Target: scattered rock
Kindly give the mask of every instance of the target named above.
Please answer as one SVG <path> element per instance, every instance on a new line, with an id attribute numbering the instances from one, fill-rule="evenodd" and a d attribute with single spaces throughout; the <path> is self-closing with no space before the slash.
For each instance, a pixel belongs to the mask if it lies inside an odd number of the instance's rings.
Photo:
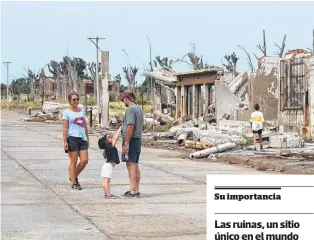
<path id="1" fill-rule="evenodd" d="M 313 159 L 314 161 L 314 152 L 304 152 L 303 154 L 302 152 L 302 157 L 306 158 L 307 159 Z"/>
<path id="2" fill-rule="evenodd" d="M 291 157 L 291 155 L 292 155 L 290 150 L 282 150 L 284 151 L 280 151 L 279 155 L 285 157 Z"/>

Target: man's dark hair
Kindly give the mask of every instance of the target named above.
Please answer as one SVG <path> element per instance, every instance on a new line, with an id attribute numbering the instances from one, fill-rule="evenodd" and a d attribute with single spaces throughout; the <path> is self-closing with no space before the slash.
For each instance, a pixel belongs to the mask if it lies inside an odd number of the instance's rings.
<path id="1" fill-rule="evenodd" d="M 125 99 L 125 97 L 129 99 L 130 101 L 135 102 L 136 102 L 136 98 L 134 94 L 131 90 L 125 90 L 122 95 L 121 98 L 122 102 L 124 97 Z"/>
<path id="2" fill-rule="evenodd" d="M 255 104 L 254 107 L 254 108 L 257 112 L 260 108 L 260 105 L 259 104 Z"/>

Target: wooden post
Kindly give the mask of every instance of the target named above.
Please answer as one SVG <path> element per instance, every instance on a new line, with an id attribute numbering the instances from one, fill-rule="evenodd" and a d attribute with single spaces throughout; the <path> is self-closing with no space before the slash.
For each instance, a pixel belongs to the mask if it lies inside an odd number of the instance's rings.
<path id="1" fill-rule="evenodd" d="M 87 87 L 87 83 L 85 83 L 84 86 L 85 102 L 85 110 L 87 116 L 87 93 L 86 89 Z"/>

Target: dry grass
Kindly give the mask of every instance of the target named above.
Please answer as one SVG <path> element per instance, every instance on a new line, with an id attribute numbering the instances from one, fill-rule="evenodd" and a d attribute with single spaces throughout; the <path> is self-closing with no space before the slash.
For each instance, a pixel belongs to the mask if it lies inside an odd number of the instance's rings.
<path id="1" fill-rule="evenodd" d="M 119 117 L 123 117 L 124 111 L 125 113 L 126 108 L 123 102 L 121 101 L 115 101 L 113 102 L 109 102 L 109 116 L 112 117 L 115 115 L 118 115 Z M 146 104 L 143 105 L 143 109 L 143 110 L 145 114 L 147 113 L 151 113 L 152 111 L 152 104 L 150 103 Z M 140 105 L 141 106 L 142 108 L 142 105 Z"/>
<path id="2" fill-rule="evenodd" d="M 9 108 L 14 109 L 25 109 L 30 107 L 35 110 L 40 110 L 41 108 L 41 102 L 22 102 L 12 101 L 10 102 L 9 103 Z M 1 108 L 5 109 L 6 107 L 7 109 L 7 101 L 2 99 L 1 100 Z"/>
<path id="3" fill-rule="evenodd" d="M 123 102 L 121 101 L 111 101 L 113 102 L 109 102 L 109 115 L 110 117 L 114 117 L 114 115 L 117 115 L 122 118 L 126 108 Z M 14 109 L 25 109 L 29 107 L 31 107 L 35 110 L 40 110 L 41 108 L 41 102 L 21 102 L 13 101 L 9 103 L 9 108 Z M 144 101 L 143 109 L 145 114 L 148 113 L 152 113 L 152 106 L 151 101 L 148 100 Z M 95 106 L 96 102 L 94 98 L 88 99 L 88 103 L 87 101 L 88 106 Z M 7 101 L 5 100 L 1 100 L 1 108 L 6 108 L 7 106 Z M 58 100 L 56 101 L 51 101 L 54 102 L 63 103 L 67 103 L 67 101 L 63 100 Z M 84 104 L 84 101 L 83 103 L 80 104 Z M 142 107 L 141 103 L 140 106 Z"/>

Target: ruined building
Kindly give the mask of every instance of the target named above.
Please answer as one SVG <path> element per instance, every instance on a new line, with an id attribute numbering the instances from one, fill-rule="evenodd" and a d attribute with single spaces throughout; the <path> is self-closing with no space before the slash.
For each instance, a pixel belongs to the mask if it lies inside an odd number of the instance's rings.
<path id="1" fill-rule="evenodd" d="M 154 83 L 155 89 L 154 103 L 155 103 L 154 109 L 157 111 L 163 112 L 163 110 L 168 107 L 166 106 L 168 105 L 175 102 L 175 91 L 176 83 L 177 79 L 175 75 L 175 72 L 170 70 L 164 69 L 160 69 L 156 68 L 152 71 L 147 73 L 146 76 L 152 79 Z"/>
<path id="2" fill-rule="evenodd" d="M 253 112 L 253 105 L 258 102 L 261 106 L 261 111 L 263 111 L 266 122 L 277 127 L 279 132 L 285 132 L 296 133 L 307 140 L 314 140 L 314 56 L 305 51 L 289 51 L 283 58 L 275 57 L 264 57 L 259 60 L 259 67 L 257 72 L 250 75 L 249 79 L 248 98 L 249 108 L 248 113 Z M 239 115 L 237 120 L 247 120 L 247 115 Z"/>
<path id="3" fill-rule="evenodd" d="M 176 87 L 176 118 L 179 118 L 183 116 L 190 116 L 193 118 L 197 119 L 205 115 L 209 105 L 213 104 L 215 97 L 214 92 L 214 88 L 216 80 L 219 80 L 223 73 L 223 69 L 219 68 L 211 68 L 209 69 L 198 70 L 186 72 L 176 74 L 177 78 Z"/>

